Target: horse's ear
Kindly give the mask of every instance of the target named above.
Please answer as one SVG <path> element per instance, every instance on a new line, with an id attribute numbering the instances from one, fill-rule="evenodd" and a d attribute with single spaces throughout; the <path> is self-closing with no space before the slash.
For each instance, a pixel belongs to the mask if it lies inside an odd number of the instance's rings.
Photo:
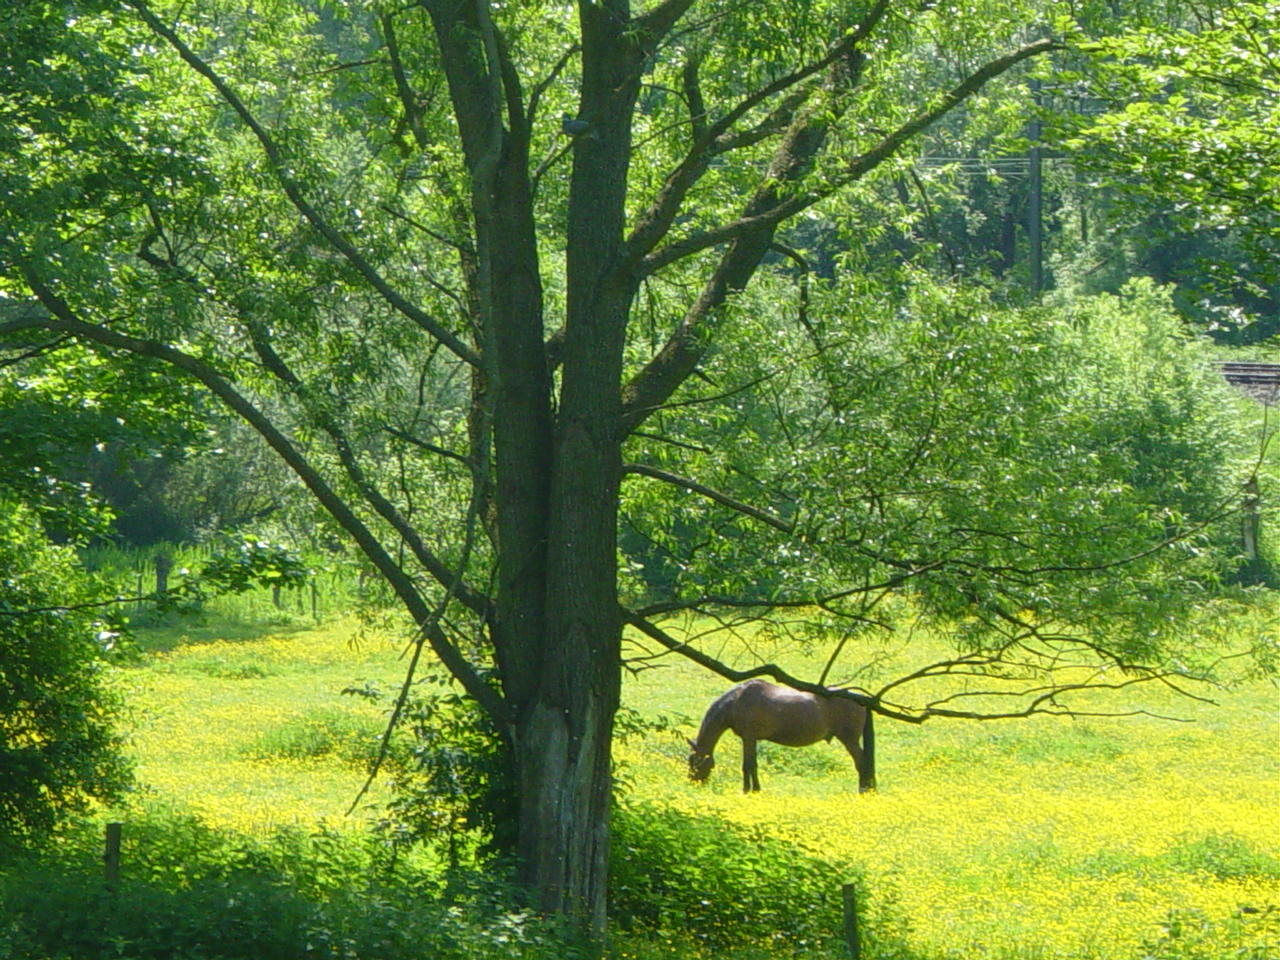
<path id="1" fill-rule="evenodd" d="M 696 742 L 692 739 L 686 738 L 689 746 L 692 749 L 696 749 Z"/>

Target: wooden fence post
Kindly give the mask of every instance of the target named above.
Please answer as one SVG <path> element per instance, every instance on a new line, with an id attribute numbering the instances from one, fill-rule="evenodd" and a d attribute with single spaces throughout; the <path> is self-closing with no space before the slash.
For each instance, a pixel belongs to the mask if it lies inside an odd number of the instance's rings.
<path id="1" fill-rule="evenodd" d="M 162 595 L 168 591 L 169 576 L 174 565 L 173 556 L 166 551 L 157 552 L 154 560 L 155 574 L 155 592 Z"/>
<path id="2" fill-rule="evenodd" d="M 1243 550 L 1246 560 L 1252 563 L 1257 560 L 1259 553 L 1260 527 L 1259 504 L 1259 486 L 1256 477 L 1251 477 L 1245 484 L 1242 506 Z"/>
<path id="3" fill-rule="evenodd" d="M 103 860 L 105 880 L 109 889 L 114 891 L 118 885 L 120 873 L 121 859 L 122 824 L 118 822 L 107 823 Z"/>
<path id="4" fill-rule="evenodd" d="M 843 918 L 844 934 L 851 960 L 861 960 L 861 946 L 857 914 L 856 892 L 854 884 L 847 883 L 842 886 Z"/>

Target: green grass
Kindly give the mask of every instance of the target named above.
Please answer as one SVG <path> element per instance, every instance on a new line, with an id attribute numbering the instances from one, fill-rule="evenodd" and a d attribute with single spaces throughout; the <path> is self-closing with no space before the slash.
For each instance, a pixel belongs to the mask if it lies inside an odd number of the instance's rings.
<path id="1" fill-rule="evenodd" d="M 731 844 L 733 868 L 766 877 L 780 866 L 753 847 L 788 843 L 825 865 L 832 895 L 847 878 L 866 884 L 866 909 L 880 932 L 875 954 L 885 960 L 1207 960 L 1280 957 L 1280 726 L 1276 686 L 1260 679 L 1217 694 L 1217 706 L 1152 689 L 1140 706 L 1190 721 L 1181 723 L 1149 716 L 1050 718 L 994 723 L 877 723 L 879 793 L 859 796 L 851 761 L 836 743 L 794 750 L 768 745 L 761 755 L 762 794 L 741 794 L 737 738 L 723 740 L 712 780 L 703 789 L 687 782 L 683 758 L 702 711 L 727 684 L 676 657 L 625 681 L 624 698 L 634 717 L 660 724 L 620 740 L 616 750 L 626 802 L 654 811 L 655 828 L 676 843 Z M 193 816 L 217 835 L 263 839 L 284 830 L 323 831 L 332 843 L 359 847 L 388 796 L 382 783 L 348 816 L 403 669 L 400 645 L 345 620 L 312 628 L 290 627 L 266 634 L 172 625 L 143 634 L 144 656 L 115 675 L 132 708 L 132 746 L 144 791 L 135 810 L 111 813 L 144 828 L 156 807 Z M 780 957 L 782 946 L 723 938 L 713 945 L 672 928 L 624 936 L 613 951 L 620 960 Z M 797 652 L 748 637 L 754 652 L 813 676 L 821 651 Z M 342 691 L 373 684 L 389 694 L 380 704 Z M 717 905 L 733 900 L 733 872 L 715 881 Z M 746 659 L 746 649 L 728 645 L 721 654 Z"/>

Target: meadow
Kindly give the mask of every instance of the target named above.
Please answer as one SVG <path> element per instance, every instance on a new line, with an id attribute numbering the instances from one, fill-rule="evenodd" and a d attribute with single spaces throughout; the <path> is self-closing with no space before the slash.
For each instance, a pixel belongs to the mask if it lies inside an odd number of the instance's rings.
<path id="1" fill-rule="evenodd" d="M 879 792 L 859 796 L 850 760 L 837 743 L 790 750 L 765 744 L 760 763 L 763 792 L 744 796 L 740 789 L 738 740 L 728 735 L 717 750 L 717 769 L 705 787 L 688 783 L 683 759 L 702 712 L 727 684 L 686 662 L 670 656 L 625 679 L 628 731 L 616 748 L 622 802 L 641 810 L 663 810 L 723 827 L 724 842 L 761 843 L 759 859 L 785 844 L 821 866 L 835 895 L 845 880 L 860 879 L 865 914 L 880 926 L 873 956 L 937 960 L 1175 960 L 1280 957 L 1280 713 L 1275 682 L 1260 679 L 1213 693 L 1215 705 L 1148 690 L 1141 706 L 1181 718 L 1049 718 L 991 723 L 932 722 L 917 726 L 881 719 L 877 727 Z M 342 692 L 376 685 L 390 693 L 402 676 L 401 649 L 385 634 L 342 618 L 324 624 L 247 628 L 216 620 L 203 628 L 180 622 L 142 632 L 143 655 L 114 676 L 130 707 L 131 745 L 141 787 L 131 810 L 103 812 L 126 822 L 163 810 L 193 817 L 213 831 L 260 839 L 284 830 L 358 845 L 389 795 L 380 782 L 349 816 L 388 705 Z M 716 947 L 653 931 L 617 941 L 615 957 L 776 957 L 804 947 L 750 942 Z M 750 638 L 753 653 L 800 670 L 820 656 Z M 732 899 L 733 891 L 717 887 L 706 895 Z M 829 942 L 816 955 L 835 956 Z"/>

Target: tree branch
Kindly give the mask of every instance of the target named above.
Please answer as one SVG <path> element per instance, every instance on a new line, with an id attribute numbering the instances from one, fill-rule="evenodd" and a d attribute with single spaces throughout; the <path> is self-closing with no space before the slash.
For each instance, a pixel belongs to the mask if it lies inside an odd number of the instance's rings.
<path id="1" fill-rule="evenodd" d="M 211 84 L 258 140 L 287 197 L 308 222 L 369 284 L 390 306 L 444 345 L 461 360 L 478 367 L 481 363 L 479 354 L 432 317 L 410 302 L 387 282 L 376 269 L 306 198 L 277 144 L 231 87 L 152 12 L 145 0 L 124 0 L 137 11 L 151 29 L 169 43 L 184 61 Z"/>
<path id="2" fill-rule="evenodd" d="M 699 494 L 730 509 L 751 517 L 788 535 L 794 532 L 795 526 L 762 509 L 753 506 L 691 479 L 653 467 L 637 463 L 625 463 L 622 469 L 624 474 L 643 476 L 658 480 Z"/>
<path id="3" fill-rule="evenodd" d="M 1033 686 L 1014 690 L 990 689 L 953 694 L 917 708 L 886 702 L 884 694 L 909 682 L 941 676 L 965 675 L 998 681 L 998 676 L 974 668 L 984 665 L 999 665 L 1001 661 L 988 655 L 976 654 L 930 664 L 890 683 L 874 693 L 842 687 L 830 687 L 805 681 L 773 663 L 764 663 L 745 669 L 736 669 L 685 641 L 677 639 L 639 614 L 623 608 L 622 620 L 663 647 L 734 683 L 765 676 L 800 691 L 850 699 L 881 715 L 917 725 L 933 718 L 963 719 L 982 721 L 1025 718 L 1036 715 L 1118 717 L 1139 715 L 1160 716 L 1144 710 L 1084 710 L 1063 705 L 1058 699 L 1068 694 L 1095 691 L 1116 691 L 1144 683 L 1165 683 L 1178 692 L 1201 701 L 1206 700 L 1169 683 L 1172 678 L 1195 680 L 1201 679 L 1177 672 L 1148 669 L 1140 675 L 1117 681 L 1102 680 L 1099 673 L 1083 681 Z M 958 709 L 946 706 L 962 697 L 1009 697 L 1030 698 L 1030 702 L 1016 709 Z"/>
<path id="4" fill-rule="evenodd" d="M 665 0 L 644 14 L 634 19 L 633 26 L 645 37 L 650 48 L 655 48 L 670 32 L 694 4 L 697 0 Z"/>
<path id="5" fill-rule="evenodd" d="M 907 142 L 942 118 L 991 81 L 1025 60 L 1050 51 L 1064 49 L 1062 42 L 1051 38 L 1045 38 L 1026 45 L 1004 56 L 987 63 L 949 91 L 932 106 L 885 137 L 873 147 L 847 164 L 843 175 L 821 191 L 811 195 L 811 201 L 815 202 L 828 196 L 836 190 L 859 179 L 891 157 Z"/>
<path id="6" fill-rule="evenodd" d="M 710 594 L 692 599 L 677 599 L 650 604 L 633 612 L 640 617 L 649 617 L 687 611 L 700 611 L 714 607 L 740 609 L 808 609 L 816 608 L 831 610 L 838 601 L 861 595 L 879 594 L 902 586 L 914 579 L 936 568 L 940 564 L 931 564 L 908 570 L 877 583 L 860 585 L 819 595 L 800 596 L 785 598 L 747 598 Z"/>
<path id="7" fill-rule="evenodd" d="M 420 122 L 422 110 L 409 83 L 400 53 L 392 15 L 388 12 L 383 12 L 379 17 L 385 43 L 398 96 L 401 102 L 403 112 L 401 120 L 392 136 L 392 140 L 398 140 L 400 132 L 406 127 L 410 130 L 419 149 L 425 149 L 430 143 Z"/>
<path id="8" fill-rule="evenodd" d="M 647 255 L 637 269 L 642 277 L 702 250 L 729 243 L 713 275 L 661 350 L 624 388 L 624 430 L 634 430 L 675 391 L 696 368 L 712 339 L 706 333 L 730 295 L 746 287 L 782 222 L 860 178 L 893 156 L 903 145 L 998 76 L 1024 60 L 1061 46 L 1056 40 L 1044 38 L 985 64 L 933 104 L 849 163 L 841 174 L 814 190 L 795 190 L 825 143 L 826 129 L 838 117 L 830 115 L 799 116 L 778 148 L 768 174 L 738 220 L 683 239 Z"/>
<path id="9" fill-rule="evenodd" d="M 460 463 L 470 470 L 472 466 L 471 461 L 465 456 L 457 452 L 432 443 L 399 428 L 384 424 L 383 430 L 392 436 L 405 442 L 428 452 Z"/>
<path id="10" fill-rule="evenodd" d="M 730 131 L 749 112 L 771 98 L 794 88 L 850 56 L 859 44 L 874 32 L 887 11 L 891 0 L 879 0 L 859 24 L 830 46 L 821 58 L 769 83 L 744 97 L 720 118 L 709 124 L 698 81 L 698 59 L 687 62 L 683 73 L 688 99 L 694 138 L 686 157 L 669 175 L 648 210 L 640 217 L 627 242 L 627 261 L 634 266 L 644 260 L 642 271 L 646 275 L 660 269 L 663 264 L 650 262 L 649 255 L 669 230 L 689 193 L 717 156 L 754 143 L 780 132 L 790 123 L 796 111 L 813 92 L 813 84 L 795 91 L 753 130 L 731 136 Z M 857 85 L 857 73 L 844 78 L 850 87 Z"/>
<path id="11" fill-rule="evenodd" d="M 620 609 L 623 622 L 638 630 L 669 651 L 678 654 L 732 682 L 738 682 L 761 677 L 769 677 L 795 689 L 818 694 L 840 696 L 850 699 L 878 712 L 884 712 L 870 695 L 852 690 L 827 688 L 799 679 L 775 664 L 763 664 L 744 670 L 737 670 L 683 641 L 678 640 L 648 620 L 624 607 Z"/>
<path id="12" fill-rule="evenodd" d="M 74 310 L 45 284 L 28 263 L 18 264 L 27 284 L 51 315 L 42 325 L 51 330 L 66 333 L 90 342 L 159 360 L 195 378 L 230 409 L 251 425 L 302 481 L 334 520 L 348 533 L 391 586 L 417 624 L 425 630 L 434 651 L 446 668 L 458 678 L 468 693 L 498 722 L 505 725 L 508 714 L 506 702 L 484 681 L 461 652 L 432 619 L 432 611 L 409 576 L 390 555 L 373 532 L 269 418 L 237 390 L 216 368 L 199 358 L 164 343 L 139 338 L 79 319 Z"/>

